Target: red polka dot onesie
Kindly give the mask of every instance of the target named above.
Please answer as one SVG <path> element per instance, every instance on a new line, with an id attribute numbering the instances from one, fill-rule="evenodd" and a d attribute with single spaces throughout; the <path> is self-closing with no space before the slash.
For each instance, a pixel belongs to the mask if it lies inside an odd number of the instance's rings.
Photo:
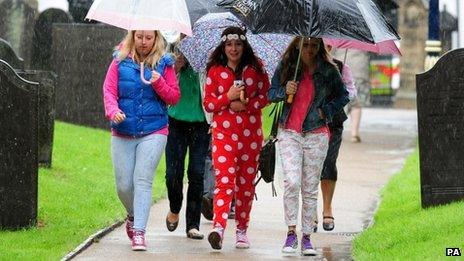
<path id="1" fill-rule="evenodd" d="M 268 74 L 259 72 L 250 66 L 246 66 L 242 73 L 242 78 L 245 84 L 246 96 L 249 100 L 244 111 L 234 112 L 229 107 L 230 102 L 226 94 L 233 84 L 235 77 L 233 70 L 226 66 L 216 65 L 209 69 L 206 80 L 204 105 L 206 110 L 213 113 L 213 120 L 212 124 L 213 138 L 212 157 L 216 175 L 216 188 L 214 192 L 214 221 L 213 226 L 225 228 L 232 198 L 236 196 L 236 220 L 238 229 L 247 229 L 254 195 L 254 188 L 253 183 L 257 170 L 259 154 L 263 141 L 261 109 L 268 104 L 267 93 L 269 86 Z"/>

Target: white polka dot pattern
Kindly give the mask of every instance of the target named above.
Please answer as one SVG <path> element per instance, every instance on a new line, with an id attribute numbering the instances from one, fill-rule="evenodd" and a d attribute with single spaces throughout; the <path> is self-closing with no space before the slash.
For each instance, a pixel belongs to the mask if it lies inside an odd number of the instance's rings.
<path id="1" fill-rule="evenodd" d="M 257 149 L 258 146 L 256 142 L 252 142 L 250 145 L 250 148 L 254 150 Z"/>
<path id="2" fill-rule="evenodd" d="M 253 83 L 253 79 L 251 78 L 247 78 L 245 82 L 246 82 L 247 85 L 252 85 Z"/>

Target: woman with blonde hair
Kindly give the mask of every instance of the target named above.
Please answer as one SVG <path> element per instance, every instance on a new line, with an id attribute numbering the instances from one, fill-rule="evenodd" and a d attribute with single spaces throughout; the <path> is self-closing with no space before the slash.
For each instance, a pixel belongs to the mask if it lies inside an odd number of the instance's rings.
<path id="1" fill-rule="evenodd" d="M 152 191 L 152 183 L 156 169 L 166 145 L 168 130 L 168 122 L 167 105 L 173 105 L 180 99 L 180 93 L 174 68 L 174 60 L 172 56 L 165 53 L 165 46 L 163 38 L 159 31 L 137 31 L 129 31 L 126 37 L 115 53 L 114 58 L 109 67 L 103 86 L 104 105 L 106 118 L 111 121 L 112 136 L 111 141 L 111 151 L 118 195 L 127 212 L 126 229 L 127 235 L 131 240 L 132 250 L 146 250 L 145 231 L 151 205 Z"/>
<path id="2" fill-rule="evenodd" d="M 275 71 L 268 94 L 268 99 L 272 102 L 285 101 L 279 123 L 278 141 L 284 178 L 284 203 L 285 221 L 288 227 L 287 237 L 282 250 L 285 254 L 296 252 L 298 245 L 296 230 L 300 190 L 302 195 L 302 230 L 301 251 L 303 255 L 315 255 L 316 252 L 310 241 L 310 235 L 313 231 L 315 215 L 317 207 L 318 186 L 322 168 L 327 152 L 330 136 L 328 125 L 332 120 L 333 115 L 342 109 L 349 101 L 347 92 L 338 71 L 320 38 L 307 38 L 295 37 L 285 52 L 282 60 Z M 294 97 L 293 101 L 288 97 Z M 301 58 L 301 63 L 297 61 Z"/>

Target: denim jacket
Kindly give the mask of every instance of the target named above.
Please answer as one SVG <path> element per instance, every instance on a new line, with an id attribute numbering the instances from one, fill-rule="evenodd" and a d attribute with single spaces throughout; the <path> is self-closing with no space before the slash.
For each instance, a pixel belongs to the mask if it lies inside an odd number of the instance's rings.
<path id="1" fill-rule="evenodd" d="M 302 131 L 307 132 L 311 131 L 331 123 L 334 115 L 342 109 L 349 101 L 349 95 L 344 85 L 340 74 L 335 66 L 324 61 L 319 61 L 313 75 L 313 79 L 315 88 L 315 94 L 313 102 L 310 106 L 302 126 Z M 268 92 L 268 99 L 272 102 L 276 102 L 285 101 L 282 114 L 279 120 L 279 125 L 284 126 L 290 114 L 292 104 L 286 103 L 288 95 L 286 94 L 285 87 L 280 84 L 280 78 L 282 63 L 280 63 L 277 67 L 271 82 L 271 86 Z M 326 118 L 320 118 L 318 109 L 322 110 Z M 329 100 L 329 96 L 334 98 Z"/>

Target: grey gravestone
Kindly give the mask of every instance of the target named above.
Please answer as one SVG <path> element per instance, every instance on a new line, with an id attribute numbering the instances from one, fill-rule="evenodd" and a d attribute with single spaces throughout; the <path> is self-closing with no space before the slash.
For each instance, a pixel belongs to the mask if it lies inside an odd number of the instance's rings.
<path id="1" fill-rule="evenodd" d="M 69 10 L 76 23 L 96 23 L 96 21 L 91 21 L 85 20 L 85 17 L 91 6 L 93 2 L 93 0 L 68 0 L 69 6 Z"/>
<path id="2" fill-rule="evenodd" d="M 38 132 L 38 160 L 39 166 L 50 168 L 52 164 L 52 155 L 54 131 L 55 109 L 55 93 L 56 79 L 57 77 L 55 73 L 48 71 L 24 70 L 15 70 L 22 78 L 39 83 L 38 89 L 39 91 L 39 113 L 38 117 L 39 121 Z"/>
<path id="3" fill-rule="evenodd" d="M 24 61 L 22 58 L 18 57 L 16 53 L 8 42 L 1 38 L 0 39 L 0 59 L 5 61 L 11 66 L 16 69 L 19 69 L 24 68 Z"/>
<path id="4" fill-rule="evenodd" d="M 100 24 L 55 24 L 53 27 L 53 45 L 52 58 L 53 70 L 58 76 L 56 92 L 56 118 L 63 121 L 86 126 L 102 128 L 108 128 L 108 124 L 104 117 L 104 112 L 102 92 L 102 87 L 107 70 L 112 58 L 114 47 L 120 43 L 126 32 L 123 30 Z"/>
<path id="5" fill-rule="evenodd" d="M 52 66 L 51 67 L 52 29 L 52 23 L 72 23 L 73 21 L 71 16 L 66 12 L 60 9 L 52 8 L 44 11 L 39 15 L 36 21 L 34 29 L 34 35 L 32 53 L 32 63 L 31 68 L 38 70 L 51 70 Z"/>
<path id="6" fill-rule="evenodd" d="M 432 69 L 416 76 L 419 144 L 422 206 L 425 207 L 448 203 L 452 201 L 464 199 L 464 71 L 463 63 L 464 59 L 464 49 L 457 49 L 445 54 Z"/>
<path id="7" fill-rule="evenodd" d="M 0 133 L 2 139 L 0 139 L 0 228 L 9 229 L 13 229 L 30 226 L 36 224 L 37 212 L 37 186 L 38 166 L 37 162 L 38 122 L 38 89 L 36 83 L 28 82 L 17 75 L 12 68 L 4 61 L 0 60 L 0 96 L 3 100 L 0 104 L 0 120 L 1 124 Z"/>
<path id="8" fill-rule="evenodd" d="M 32 43 L 34 23 L 37 12 L 37 1 L 29 0 L 4 0 L 0 2 L 0 36 L 10 43 L 16 53 L 25 60 L 25 67 L 29 68 L 32 50 Z"/>

